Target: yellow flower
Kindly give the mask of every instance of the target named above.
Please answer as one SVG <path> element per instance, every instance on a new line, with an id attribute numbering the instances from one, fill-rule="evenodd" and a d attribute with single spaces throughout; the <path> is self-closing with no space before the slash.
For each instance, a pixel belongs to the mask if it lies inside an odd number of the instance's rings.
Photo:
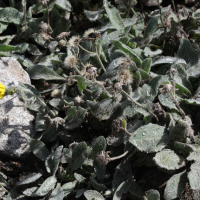
<path id="1" fill-rule="evenodd" d="M 0 100 L 5 94 L 6 89 L 4 85 L 0 83 Z"/>

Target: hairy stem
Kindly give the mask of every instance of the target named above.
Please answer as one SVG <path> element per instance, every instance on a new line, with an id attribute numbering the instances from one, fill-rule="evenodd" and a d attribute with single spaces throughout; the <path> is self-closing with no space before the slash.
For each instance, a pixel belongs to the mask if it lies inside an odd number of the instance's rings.
<path id="1" fill-rule="evenodd" d="M 78 45 L 80 48 L 90 54 L 97 54 L 95 52 L 91 52 L 87 50 L 80 45 Z"/>
<path id="2" fill-rule="evenodd" d="M 137 102 L 128 94 L 122 89 L 121 88 L 121 92 L 126 96 L 129 98 L 130 98 L 130 100 L 138 106 L 142 108 L 148 112 L 153 116 L 155 117 L 157 121 L 159 121 L 156 115 L 147 108 L 144 107 L 144 106 Z"/>
<path id="3" fill-rule="evenodd" d="M 25 29 L 27 29 L 27 25 L 26 16 L 26 10 L 27 0 L 25 0 L 24 5 L 24 17 Z"/>
<path id="4" fill-rule="evenodd" d="M 47 14 L 47 23 L 49 26 L 49 11 L 47 3 L 44 5 L 46 6 Z"/>
<path id="5" fill-rule="evenodd" d="M 128 154 L 129 152 L 130 151 L 126 151 L 126 152 L 119 156 L 114 157 L 109 159 L 109 162 L 112 161 L 122 158 Z"/>
<path id="6" fill-rule="evenodd" d="M 106 71 L 106 70 L 99 56 L 97 49 L 97 43 L 95 43 L 95 47 L 96 55 L 102 68 L 105 73 Z"/>
<path id="7" fill-rule="evenodd" d="M 2 184 L 3 183 L 0 183 L 0 187 L 6 192 L 9 193 Z"/>
<path id="8" fill-rule="evenodd" d="M 127 135 L 131 136 L 132 134 L 128 132 L 125 128 L 121 127 L 120 126 L 120 130 L 123 130 Z"/>
<path id="9" fill-rule="evenodd" d="M 173 100 L 173 101 L 175 104 L 177 108 L 181 114 L 183 119 L 185 119 L 186 116 L 184 111 L 180 108 L 179 104 L 173 95 L 171 91 L 169 91 L 169 93 L 170 95 Z"/>

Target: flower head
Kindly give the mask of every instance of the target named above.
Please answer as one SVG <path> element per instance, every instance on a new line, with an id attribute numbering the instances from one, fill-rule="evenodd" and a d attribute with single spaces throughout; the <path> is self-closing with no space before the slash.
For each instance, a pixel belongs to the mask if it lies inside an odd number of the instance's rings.
<path id="1" fill-rule="evenodd" d="M 38 0 L 39 3 L 43 5 L 46 5 L 49 0 Z"/>
<path id="2" fill-rule="evenodd" d="M 0 83 L 0 99 L 5 95 L 6 89 L 4 85 Z"/>
<path id="3" fill-rule="evenodd" d="M 74 47 L 78 46 L 82 39 L 81 40 L 80 36 L 72 36 L 68 42 L 70 47 Z"/>
<path id="4" fill-rule="evenodd" d="M 85 101 L 80 97 L 78 96 L 74 98 L 74 105 L 78 106 L 80 103 L 84 103 Z"/>
<path id="5" fill-rule="evenodd" d="M 168 74 L 175 76 L 175 74 L 178 74 L 178 71 L 176 69 L 172 68 L 171 69 L 167 71 L 167 75 Z"/>
<path id="6" fill-rule="evenodd" d="M 165 94 L 166 93 L 172 92 L 171 91 L 173 86 L 170 84 L 165 84 L 160 90 L 160 92 Z"/>
<path id="7" fill-rule="evenodd" d="M 118 78 L 119 82 L 121 82 L 123 84 L 129 84 L 133 82 L 133 77 L 129 70 L 125 69 L 119 72 L 119 77 Z"/>
<path id="8" fill-rule="evenodd" d="M 84 39 L 91 40 L 95 40 L 101 37 L 101 33 L 98 31 L 92 28 L 86 31 L 85 32 L 83 36 Z"/>
<path id="9" fill-rule="evenodd" d="M 100 154 L 97 155 L 95 159 L 95 161 L 100 165 L 98 166 L 103 166 L 108 164 L 110 158 L 109 153 L 110 152 L 101 151 Z"/>
<path id="10" fill-rule="evenodd" d="M 76 56 L 72 55 L 71 55 L 67 57 L 66 57 L 63 64 L 64 68 L 70 68 L 75 67 L 77 63 L 77 59 Z"/>
<path id="11" fill-rule="evenodd" d="M 91 79 L 96 78 L 98 76 L 97 72 L 97 68 L 92 65 L 93 64 L 87 63 L 82 71 L 83 75 L 87 77 L 85 78 Z"/>
<path id="12" fill-rule="evenodd" d="M 56 38 L 58 40 L 65 39 L 66 41 L 66 37 L 69 37 L 70 33 L 71 32 L 63 32 L 59 34 Z"/>

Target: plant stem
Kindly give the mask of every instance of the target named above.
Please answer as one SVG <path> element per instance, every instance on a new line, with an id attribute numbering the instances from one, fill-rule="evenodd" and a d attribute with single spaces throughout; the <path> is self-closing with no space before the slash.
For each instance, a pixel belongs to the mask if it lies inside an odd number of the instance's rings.
<path id="1" fill-rule="evenodd" d="M 173 87 L 173 95 L 175 99 L 175 81 L 173 73 L 172 75 Z"/>
<path id="2" fill-rule="evenodd" d="M 47 23 L 49 26 L 49 11 L 47 3 L 44 5 L 46 5 L 47 15 Z"/>
<path id="3" fill-rule="evenodd" d="M 78 45 L 80 48 L 90 54 L 97 54 L 95 52 L 91 52 L 87 50 L 80 45 Z"/>
<path id="4" fill-rule="evenodd" d="M 144 106 L 137 102 L 128 94 L 122 89 L 121 88 L 121 92 L 129 98 L 130 98 L 132 102 L 136 104 L 138 106 L 142 108 L 148 112 L 155 117 L 157 121 L 159 121 L 156 115 L 147 108 L 144 107 Z"/>
<path id="5" fill-rule="evenodd" d="M 109 159 L 109 162 L 112 161 L 122 158 L 128 154 L 129 152 L 130 151 L 126 151 L 126 152 L 119 156 L 114 157 Z"/>
<path id="6" fill-rule="evenodd" d="M 27 0 L 25 0 L 24 5 L 24 17 L 25 29 L 27 29 L 26 15 L 26 8 Z"/>
<path id="7" fill-rule="evenodd" d="M 9 193 L 2 184 L 3 183 L 0 183 L 0 187 L 6 192 Z"/>
<path id="8" fill-rule="evenodd" d="M 102 68 L 105 73 L 106 71 L 106 70 L 98 54 L 97 47 L 97 43 L 95 43 L 95 49 L 97 57 Z"/>
<path id="9" fill-rule="evenodd" d="M 123 130 L 127 135 L 131 136 L 132 134 L 129 133 L 125 128 L 121 127 L 120 126 L 120 130 Z"/>
<path id="10" fill-rule="evenodd" d="M 106 89 L 103 84 L 99 83 L 98 81 L 94 80 L 94 84 L 95 83 L 102 88 L 103 91 L 111 98 L 112 98 L 112 96 Z"/>
<path id="11" fill-rule="evenodd" d="M 169 95 L 170 93 L 172 100 L 173 98 L 173 101 L 181 114 L 183 119 L 185 119 L 186 116 L 184 111 L 180 108 L 179 104 L 173 95 L 171 91 L 169 91 Z"/>

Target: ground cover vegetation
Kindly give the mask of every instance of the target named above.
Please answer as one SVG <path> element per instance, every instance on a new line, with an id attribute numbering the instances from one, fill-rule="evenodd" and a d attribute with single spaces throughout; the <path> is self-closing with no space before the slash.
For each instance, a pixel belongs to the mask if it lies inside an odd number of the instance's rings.
<path id="1" fill-rule="evenodd" d="M 110 199 L 117 200 L 121 199 L 170 200 L 180 197 L 189 188 L 190 192 L 197 193 L 200 188 L 200 141 L 199 137 L 200 123 L 200 23 L 200 4 L 196 1 L 186 1 L 180 5 L 173 1 L 154 1 L 118 0 L 112 1 L 104 0 L 100 1 L 84 0 L 28 0 L 16 1 L 0 1 L 0 55 L 14 57 L 18 60 L 30 76 L 33 86 L 21 83 L 15 90 L 30 111 L 34 113 L 36 117 L 35 127 L 37 132 L 37 138 L 33 138 L 29 141 L 32 153 L 41 167 L 32 169 L 27 175 L 22 174 L 17 183 L 13 184 L 8 179 L 5 168 L 1 168 L 0 176 L 1 196 L 2 200 L 19 199 L 78 199 L 97 200 Z"/>

